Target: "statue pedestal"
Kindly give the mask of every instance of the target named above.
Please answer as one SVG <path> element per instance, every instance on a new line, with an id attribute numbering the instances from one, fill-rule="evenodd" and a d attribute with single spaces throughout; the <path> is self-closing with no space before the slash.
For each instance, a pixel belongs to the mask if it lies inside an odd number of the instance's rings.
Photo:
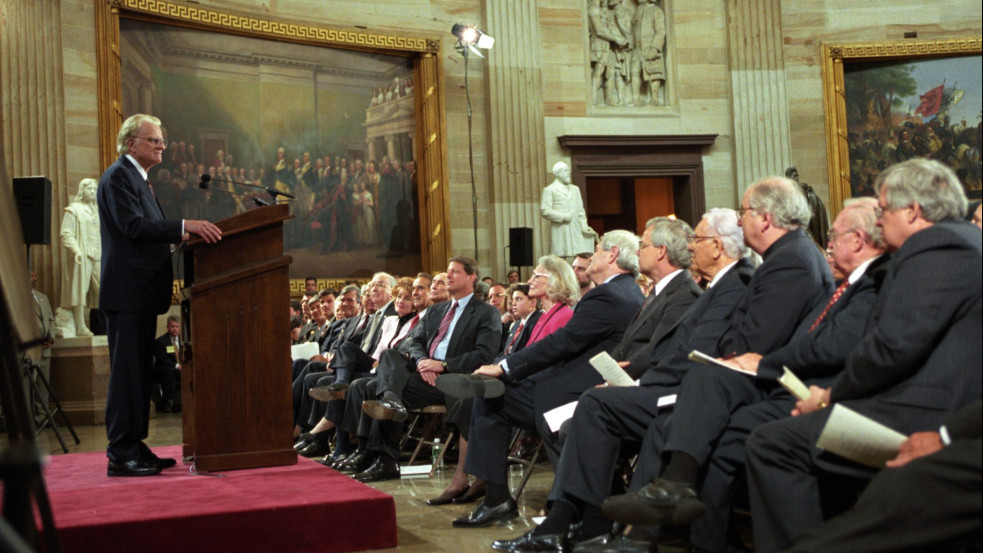
<path id="1" fill-rule="evenodd" d="M 108 346 L 106 336 L 94 336 L 57 339 L 52 347 L 50 383 L 54 394 L 62 404 L 63 409 L 73 425 L 96 425 L 105 423 L 105 410 L 110 371 Z"/>

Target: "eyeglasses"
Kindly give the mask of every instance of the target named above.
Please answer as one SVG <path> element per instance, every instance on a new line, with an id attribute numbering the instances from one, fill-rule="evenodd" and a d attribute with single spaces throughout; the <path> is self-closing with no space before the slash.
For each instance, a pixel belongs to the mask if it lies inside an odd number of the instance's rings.
<path id="1" fill-rule="evenodd" d="M 154 137 L 135 137 L 141 139 L 142 139 L 147 141 L 156 147 L 157 146 L 162 146 L 165 148 L 167 147 L 168 143 L 167 139 L 163 139 Z"/>
<path id="2" fill-rule="evenodd" d="M 739 217 L 739 218 L 743 217 L 746 213 L 753 211 L 757 212 L 756 208 L 750 207 L 744 208 L 746 207 L 739 207 L 738 211 Z"/>
<path id="3" fill-rule="evenodd" d="M 647 248 L 654 247 L 658 247 L 653 244 L 648 244 L 641 242 L 640 241 L 638 250 L 641 251 Z"/>
<path id="4" fill-rule="evenodd" d="M 536 272 L 538 273 L 533 273 L 532 278 L 549 278 L 549 274 L 545 273 L 540 273 Z"/>

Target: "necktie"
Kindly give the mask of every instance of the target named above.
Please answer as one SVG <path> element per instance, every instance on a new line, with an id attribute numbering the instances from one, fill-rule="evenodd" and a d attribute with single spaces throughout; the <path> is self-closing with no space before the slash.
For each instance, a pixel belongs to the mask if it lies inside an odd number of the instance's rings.
<path id="1" fill-rule="evenodd" d="M 430 354 L 430 358 L 434 358 L 435 353 L 439 345 L 443 340 L 446 335 L 452 321 L 456 312 L 458 303 L 456 301 L 452 301 L 451 307 L 442 319 L 438 329 L 437 333 L 431 343 L 429 354 Z"/>
<path id="2" fill-rule="evenodd" d="M 838 301 L 846 289 L 849 285 L 849 280 L 844 280 L 844 282 L 837 288 L 822 312 L 809 329 L 808 332 L 812 332 L 821 322 L 834 304 Z"/>
<path id="3" fill-rule="evenodd" d="M 516 342 L 522 333 L 523 332 L 524 324 L 520 322 L 520 323 L 508 345 L 505 351 L 506 355 L 511 352 Z"/>

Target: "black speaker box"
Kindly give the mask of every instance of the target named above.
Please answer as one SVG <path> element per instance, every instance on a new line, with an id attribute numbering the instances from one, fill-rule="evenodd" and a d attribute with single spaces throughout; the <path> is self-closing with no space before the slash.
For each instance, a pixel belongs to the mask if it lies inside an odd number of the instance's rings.
<path id="1" fill-rule="evenodd" d="M 516 267 L 533 265 L 533 232 L 531 228 L 525 227 L 509 228 L 509 245 L 510 259 L 509 264 Z"/>
<path id="2" fill-rule="evenodd" d="M 51 213 L 52 183 L 47 177 L 41 176 L 13 178 L 13 189 L 17 208 L 19 213 L 25 244 L 30 245 L 36 244 L 51 245 Z"/>

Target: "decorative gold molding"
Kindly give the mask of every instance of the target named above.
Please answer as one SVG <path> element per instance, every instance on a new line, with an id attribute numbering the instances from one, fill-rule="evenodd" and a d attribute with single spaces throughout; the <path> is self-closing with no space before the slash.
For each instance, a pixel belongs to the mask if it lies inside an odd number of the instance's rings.
<path id="1" fill-rule="evenodd" d="M 862 43 L 822 44 L 823 103 L 826 115 L 825 119 L 831 218 L 835 218 L 841 208 L 843 201 L 851 197 L 849 151 L 844 76 L 844 63 L 894 61 L 909 59 L 945 57 L 983 53 L 983 35 L 934 40 L 912 40 Z"/>
<path id="2" fill-rule="evenodd" d="M 167 19 L 173 21 L 228 29 L 241 34 L 340 48 L 384 51 L 389 54 L 415 52 L 439 52 L 440 41 L 424 37 L 364 32 L 287 22 L 217 11 L 184 4 L 176 4 L 162 0 L 110 0 L 121 9 Z"/>

